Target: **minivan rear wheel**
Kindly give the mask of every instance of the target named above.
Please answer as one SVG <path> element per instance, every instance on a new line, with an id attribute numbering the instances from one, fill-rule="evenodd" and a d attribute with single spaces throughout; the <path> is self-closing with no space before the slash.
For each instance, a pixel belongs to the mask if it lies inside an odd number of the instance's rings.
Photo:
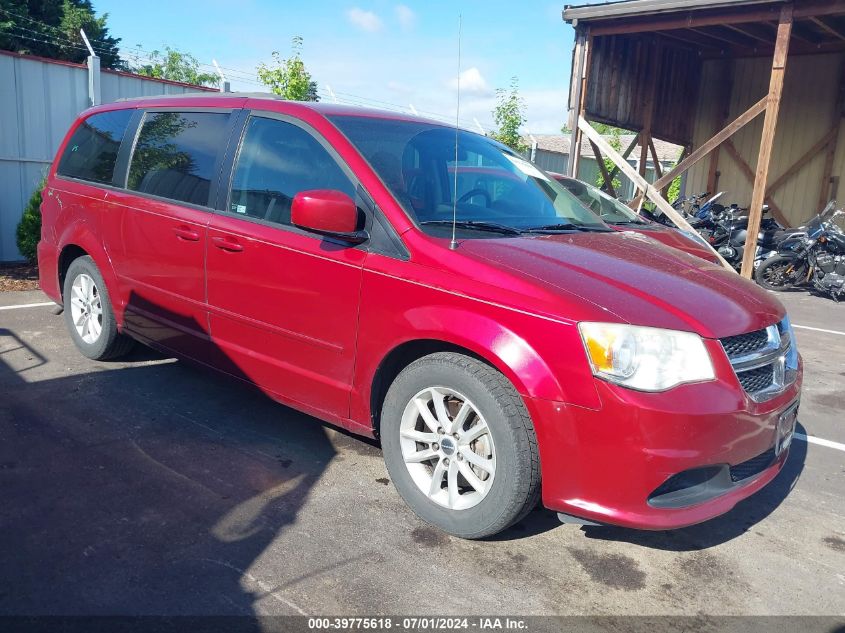
<path id="1" fill-rule="evenodd" d="M 523 518 L 538 502 L 540 491 L 539 459 L 534 428 L 521 398 L 512 385 L 500 372 L 478 360 L 458 353 L 442 352 L 424 357 L 408 365 L 397 377 L 388 391 L 382 410 L 380 433 L 387 469 L 400 495 L 420 518 L 455 536 L 476 539 L 496 534 Z"/>
<path id="2" fill-rule="evenodd" d="M 76 259 L 71 263 L 65 276 L 63 292 L 65 322 L 75 344 L 85 356 L 94 360 L 104 360 L 113 359 L 126 354 L 134 344 L 133 340 L 119 332 L 107 289 L 100 273 L 90 256 L 84 256 Z"/>

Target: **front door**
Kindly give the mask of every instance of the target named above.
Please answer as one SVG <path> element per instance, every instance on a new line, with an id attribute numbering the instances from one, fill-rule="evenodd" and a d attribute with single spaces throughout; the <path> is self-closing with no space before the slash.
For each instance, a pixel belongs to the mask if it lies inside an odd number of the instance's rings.
<path id="1" fill-rule="evenodd" d="M 248 119 L 233 169 L 231 188 L 225 212 L 213 216 L 208 231 L 207 264 L 207 288 L 212 340 L 234 364 L 229 372 L 253 382 L 285 401 L 347 418 L 355 353 L 360 287 L 366 250 L 336 243 L 290 225 L 292 198 L 300 191 L 316 189 L 339 190 L 355 198 L 355 188 L 349 176 L 322 142 L 294 121 L 282 117 L 254 115 Z"/>

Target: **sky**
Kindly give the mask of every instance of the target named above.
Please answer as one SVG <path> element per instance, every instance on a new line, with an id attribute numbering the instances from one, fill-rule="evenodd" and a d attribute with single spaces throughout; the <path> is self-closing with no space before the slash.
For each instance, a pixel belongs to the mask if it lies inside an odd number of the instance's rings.
<path id="1" fill-rule="evenodd" d="M 303 37 L 302 58 L 319 87 L 321 100 L 418 112 L 422 115 L 454 121 L 457 103 L 459 14 L 461 18 L 461 79 L 460 112 L 461 126 L 477 129 L 476 121 L 487 131 L 494 129 L 492 111 L 496 101 L 496 89 L 508 87 L 512 77 L 518 77 L 520 94 L 526 102 L 527 130 L 534 134 L 559 133 L 565 119 L 574 30 L 560 19 L 564 2 L 489 0 L 428 1 L 354 0 L 271 1 L 267 0 L 149 0 L 143 4 L 114 0 L 93 0 L 96 14 L 108 13 L 111 35 L 120 37 L 124 58 L 139 47 L 141 57 L 166 45 L 194 55 L 208 71 L 214 58 L 236 90 L 261 90 L 254 71 L 259 62 L 270 62 L 273 50 L 288 58 L 293 36 Z M 588 4 L 583 0 L 566 0 L 574 4 Z"/>

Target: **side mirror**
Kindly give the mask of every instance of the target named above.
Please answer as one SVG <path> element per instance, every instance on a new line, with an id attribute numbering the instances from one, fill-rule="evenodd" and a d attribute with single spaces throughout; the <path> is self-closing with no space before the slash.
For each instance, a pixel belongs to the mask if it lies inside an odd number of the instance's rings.
<path id="1" fill-rule="evenodd" d="M 310 190 L 297 193 L 292 201 L 291 214 L 291 220 L 292 224 L 305 230 L 356 244 L 366 241 L 369 237 L 366 231 L 357 230 L 358 220 L 358 210 L 353 199 L 344 193 L 336 190 Z"/>

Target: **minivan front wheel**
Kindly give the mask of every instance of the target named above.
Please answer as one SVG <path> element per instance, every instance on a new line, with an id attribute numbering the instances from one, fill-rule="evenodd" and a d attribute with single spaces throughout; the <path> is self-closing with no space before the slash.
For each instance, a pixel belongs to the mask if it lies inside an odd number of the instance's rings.
<path id="1" fill-rule="evenodd" d="M 539 460 L 534 428 L 519 394 L 502 374 L 479 360 L 457 353 L 445 352 L 430 355 L 413 362 L 400 373 L 389 390 L 383 407 L 380 432 L 386 465 L 398 492 L 419 517 L 449 533 L 464 538 L 484 538 L 505 529 L 525 516 L 537 503 L 540 490 Z"/>
<path id="2" fill-rule="evenodd" d="M 86 255 L 75 260 L 70 264 L 65 277 L 63 290 L 64 310 L 66 325 L 77 348 L 87 357 L 96 360 L 112 359 L 123 355 L 131 349 L 133 340 L 119 333 L 107 289 L 99 271 L 91 258 Z"/>

